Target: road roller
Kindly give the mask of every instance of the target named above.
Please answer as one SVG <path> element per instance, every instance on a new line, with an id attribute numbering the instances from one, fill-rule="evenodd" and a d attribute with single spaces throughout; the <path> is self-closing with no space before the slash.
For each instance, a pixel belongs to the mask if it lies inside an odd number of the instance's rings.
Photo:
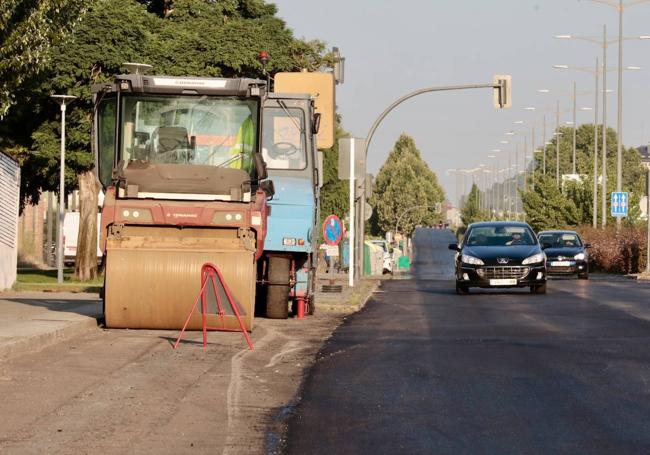
<path id="1" fill-rule="evenodd" d="M 149 65 L 127 64 L 128 73 L 116 76 L 112 82 L 93 86 L 94 109 L 93 138 L 97 174 L 105 193 L 101 216 L 100 239 L 106 275 L 102 293 L 106 327 L 141 329 L 178 329 L 182 327 L 201 289 L 201 266 L 208 262 L 218 267 L 238 309 L 247 330 L 252 330 L 255 304 L 257 261 L 262 255 L 269 211 L 267 200 L 274 194 L 273 183 L 267 179 L 266 166 L 260 152 L 264 101 L 267 95 L 267 81 L 245 78 L 218 78 L 178 77 L 151 75 Z M 208 301 L 208 325 L 239 329 L 239 323 L 229 305 L 222 302 L 226 314 L 222 319 L 216 315 L 216 297 L 226 295 L 219 283 Z M 199 329 L 203 325 L 199 311 L 190 320 L 189 329 Z"/>

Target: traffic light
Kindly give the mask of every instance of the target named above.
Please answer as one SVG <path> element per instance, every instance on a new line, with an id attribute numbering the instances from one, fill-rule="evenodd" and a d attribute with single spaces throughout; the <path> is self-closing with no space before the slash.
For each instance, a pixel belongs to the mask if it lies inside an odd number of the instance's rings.
<path id="1" fill-rule="evenodd" d="M 493 80 L 493 100 L 495 108 L 510 108 L 512 105 L 512 80 L 511 75 L 494 75 Z"/>

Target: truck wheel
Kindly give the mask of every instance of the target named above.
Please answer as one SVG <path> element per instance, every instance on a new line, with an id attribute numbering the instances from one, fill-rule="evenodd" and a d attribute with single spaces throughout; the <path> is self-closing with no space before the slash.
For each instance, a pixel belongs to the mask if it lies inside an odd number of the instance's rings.
<path id="1" fill-rule="evenodd" d="M 309 275 L 309 286 L 310 292 L 309 294 L 310 298 L 309 302 L 308 315 L 314 315 L 316 306 L 315 304 L 316 282 L 316 267 L 311 267 Z"/>
<path id="2" fill-rule="evenodd" d="M 289 287 L 290 258 L 279 256 L 270 256 L 269 259 L 267 299 L 266 304 L 266 316 L 271 319 L 286 319 L 288 316 L 288 305 L 290 286 Z"/>

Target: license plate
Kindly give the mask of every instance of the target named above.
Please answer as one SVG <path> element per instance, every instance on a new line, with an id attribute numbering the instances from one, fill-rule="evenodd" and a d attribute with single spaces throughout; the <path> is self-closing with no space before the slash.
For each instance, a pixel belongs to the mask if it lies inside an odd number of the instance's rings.
<path id="1" fill-rule="evenodd" d="M 489 280 L 491 286 L 502 286 L 513 285 L 517 285 L 517 279 L 490 279 L 490 282 Z"/>
<path id="2" fill-rule="evenodd" d="M 551 261 L 550 264 L 552 266 L 570 266 L 572 265 L 570 261 Z"/>

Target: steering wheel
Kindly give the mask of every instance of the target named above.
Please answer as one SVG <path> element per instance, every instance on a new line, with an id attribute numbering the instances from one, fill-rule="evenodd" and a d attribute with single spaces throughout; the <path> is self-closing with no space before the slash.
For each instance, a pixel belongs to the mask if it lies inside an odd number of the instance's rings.
<path id="1" fill-rule="evenodd" d="M 273 144 L 271 148 L 268 151 L 270 158 L 275 159 L 288 159 L 300 153 L 300 149 L 294 144 L 290 142 L 278 142 Z"/>

